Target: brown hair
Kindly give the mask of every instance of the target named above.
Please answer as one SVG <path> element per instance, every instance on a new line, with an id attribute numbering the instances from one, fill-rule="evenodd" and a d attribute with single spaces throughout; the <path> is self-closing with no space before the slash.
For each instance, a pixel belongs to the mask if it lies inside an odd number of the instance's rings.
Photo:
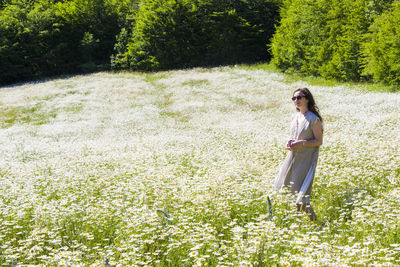
<path id="1" fill-rule="evenodd" d="M 314 113 L 320 120 L 322 123 L 322 118 L 319 111 L 319 108 L 316 106 L 315 101 L 311 93 L 308 88 L 297 88 L 293 93 L 293 95 L 297 92 L 299 91 L 303 93 L 306 99 L 308 99 L 308 110 Z M 299 109 L 297 108 L 296 108 L 297 110 Z"/>

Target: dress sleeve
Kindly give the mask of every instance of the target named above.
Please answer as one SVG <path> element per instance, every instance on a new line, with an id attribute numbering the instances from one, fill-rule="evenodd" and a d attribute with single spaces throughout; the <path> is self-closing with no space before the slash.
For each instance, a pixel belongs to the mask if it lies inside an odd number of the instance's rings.
<path id="1" fill-rule="evenodd" d="M 310 122 L 311 127 L 318 121 L 320 121 L 319 117 L 317 115 L 313 114 L 313 115 Z"/>

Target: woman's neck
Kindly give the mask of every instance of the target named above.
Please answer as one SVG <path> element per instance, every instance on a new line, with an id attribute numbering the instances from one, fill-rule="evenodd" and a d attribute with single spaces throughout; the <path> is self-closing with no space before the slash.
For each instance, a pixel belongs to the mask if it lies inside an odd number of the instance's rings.
<path id="1" fill-rule="evenodd" d="M 301 108 L 300 107 L 299 112 L 304 115 L 309 111 L 308 108 Z"/>

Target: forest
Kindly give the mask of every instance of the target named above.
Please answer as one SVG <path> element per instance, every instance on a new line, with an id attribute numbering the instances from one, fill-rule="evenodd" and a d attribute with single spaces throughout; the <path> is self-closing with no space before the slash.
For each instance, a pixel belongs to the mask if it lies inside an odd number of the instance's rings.
<path id="1" fill-rule="evenodd" d="M 207 67 L 245 63 L 270 62 L 284 72 L 293 72 L 343 81 L 359 81 L 380 82 L 391 85 L 400 85 L 400 29 L 400 2 L 391 0 L 358 0 L 352 1 L 324 0 L 99 0 L 0 0 L 0 85 L 60 75 L 95 72 L 105 70 L 121 70 L 150 71 L 199 67 Z"/>

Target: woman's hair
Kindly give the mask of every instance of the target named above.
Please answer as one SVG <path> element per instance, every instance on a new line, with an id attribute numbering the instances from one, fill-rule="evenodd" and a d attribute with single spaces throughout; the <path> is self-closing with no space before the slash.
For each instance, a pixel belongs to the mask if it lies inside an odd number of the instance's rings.
<path id="1" fill-rule="evenodd" d="M 314 113 L 320 120 L 322 123 L 322 118 L 319 111 L 319 108 L 316 106 L 315 101 L 311 93 L 308 88 L 297 88 L 293 93 L 293 95 L 297 92 L 299 91 L 303 93 L 304 95 L 308 100 L 308 110 Z M 298 110 L 297 107 L 296 109 Z"/>

